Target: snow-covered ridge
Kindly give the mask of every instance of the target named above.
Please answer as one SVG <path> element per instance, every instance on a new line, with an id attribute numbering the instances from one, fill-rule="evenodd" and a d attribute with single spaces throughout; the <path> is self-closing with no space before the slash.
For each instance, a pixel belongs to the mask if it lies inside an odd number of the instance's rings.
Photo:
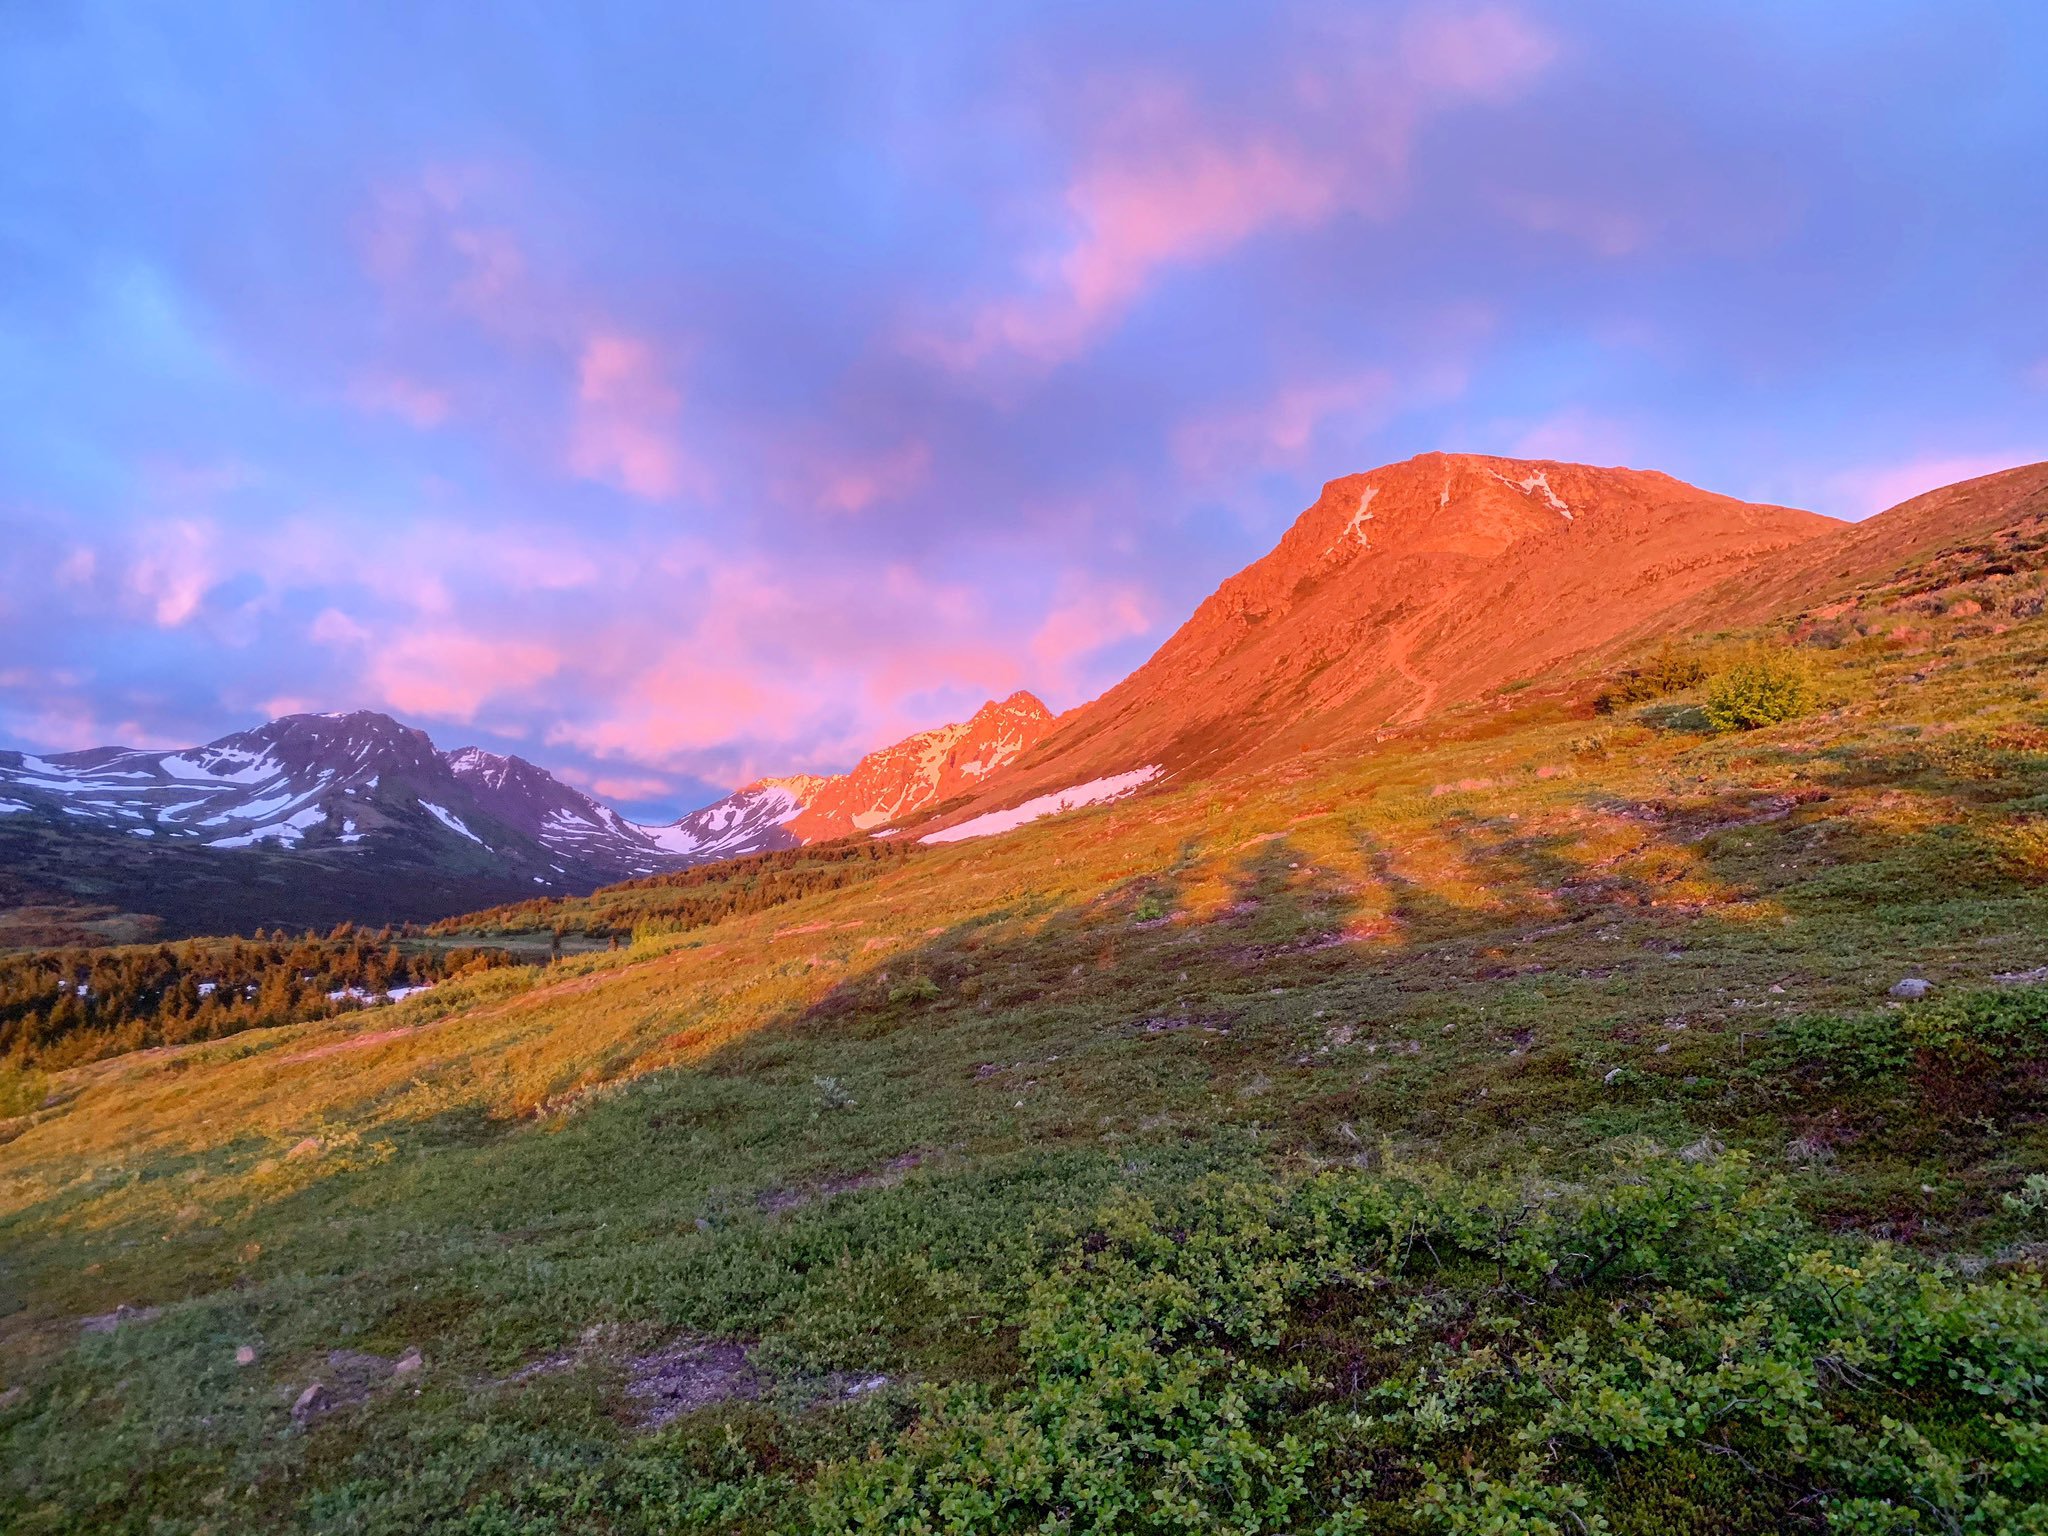
<path id="1" fill-rule="evenodd" d="M 698 862 L 776 847 L 794 846 L 794 837 L 784 833 L 778 841 L 775 834 L 804 810 L 804 803 L 789 787 L 774 782 L 751 786 L 666 826 L 635 825 L 634 829 L 668 854 L 688 857 Z"/>
<path id="2" fill-rule="evenodd" d="M 1090 805 L 1118 799 L 1155 780 L 1162 772 L 1160 765 L 1151 765 L 1121 774 L 1107 777 L 1030 799 L 1014 807 L 983 814 L 919 838 L 925 844 L 948 843 L 1002 833 L 1044 817 Z"/>
<path id="3" fill-rule="evenodd" d="M 528 763 L 470 747 L 443 755 L 425 734 L 375 712 L 288 716 L 203 746 L 171 751 L 102 748 L 50 756 L 0 751 L 0 815 L 15 825 L 36 817 L 61 820 L 66 827 L 124 833 L 160 844 L 369 858 L 424 855 L 444 831 L 507 860 L 506 874 L 531 875 L 543 885 L 599 883 L 677 867 L 679 861 L 613 811 Z"/>

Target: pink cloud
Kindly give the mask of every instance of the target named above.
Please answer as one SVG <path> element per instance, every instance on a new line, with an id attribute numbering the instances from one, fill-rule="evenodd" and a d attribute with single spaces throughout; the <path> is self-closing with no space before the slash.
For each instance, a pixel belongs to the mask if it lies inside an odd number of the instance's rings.
<path id="1" fill-rule="evenodd" d="M 1416 122 L 1425 111 L 1464 102 L 1505 100 L 1546 68 L 1557 51 L 1548 36 L 1509 7 L 1495 5 L 1449 14 L 1423 13 L 1394 32 L 1375 16 L 1344 20 L 1332 30 L 1331 54 L 1298 71 L 1291 96 L 1275 95 L 1283 109 L 1253 128 L 1198 111 L 1183 89 L 1146 82 L 1116 82 L 1112 94 L 1123 109 L 1083 131 L 1055 208 L 1046 210 L 1050 237 L 1023 265 L 1024 290 L 973 304 L 956 323 L 917 330 L 910 348 L 958 372 L 1006 359 L 1045 368 L 1073 358 L 1132 309 L 1166 272 L 1215 259 L 1265 232 L 1314 227 L 1345 209 L 1375 215 L 1386 213 L 1407 171 Z"/>
<path id="2" fill-rule="evenodd" d="M 1568 407 L 1523 427 L 1510 443 L 1508 450 L 1515 457 L 1613 464 L 1627 462 L 1636 450 L 1634 435 L 1620 422 L 1594 414 L 1580 407 Z"/>
<path id="3" fill-rule="evenodd" d="M 59 584 L 66 586 L 83 586 L 89 584 L 97 573 L 98 559 L 96 551 L 88 546 L 77 546 L 68 551 L 56 568 L 55 576 Z"/>
<path id="4" fill-rule="evenodd" d="M 198 737 L 189 733 L 177 739 L 134 718 L 104 717 L 84 698 L 71 691 L 83 681 L 75 674 L 58 671 L 31 677 L 15 675 L 0 680 L 0 688 L 28 692 L 33 696 L 20 706 L 0 700 L 0 736 L 45 752 L 64 752 L 111 744 L 163 750 L 188 745 Z"/>
<path id="5" fill-rule="evenodd" d="M 337 608 L 329 607 L 320 612 L 309 627 L 308 636 L 320 644 L 340 646 L 359 644 L 371 638 L 371 631 Z"/>
<path id="6" fill-rule="evenodd" d="M 1022 646 L 1005 641 L 982 596 L 967 586 L 929 579 L 901 564 L 878 572 L 793 571 L 757 564 L 721 564 L 699 551 L 678 550 L 648 567 L 648 580 L 695 583 L 687 619 L 654 616 L 643 604 L 607 630 L 563 644 L 583 708 L 567 710 L 546 739 L 645 772 L 683 772 L 732 784 L 768 773 L 844 767 L 861 753 L 1024 685 Z"/>
<path id="7" fill-rule="evenodd" d="M 552 646 L 529 640 L 506 640 L 445 628 L 402 635 L 378 651 L 368 668 L 367 681 L 387 706 L 399 713 L 468 722 L 486 700 L 498 695 L 524 692 L 558 672 L 563 658 Z"/>
<path id="8" fill-rule="evenodd" d="M 1051 609 L 1032 636 L 1027 649 L 1045 678 L 1065 680 L 1079 661 L 1116 642 L 1146 634 L 1154 623 L 1152 595 L 1132 584 L 1108 584 L 1089 581 L 1070 581 L 1057 604 Z"/>
<path id="9" fill-rule="evenodd" d="M 1185 473 L 1201 477 L 1248 467 L 1272 468 L 1300 464 L 1326 426 L 1342 420 L 1359 432 L 1381 421 L 1393 399 L 1396 386 L 1390 370 L 1374 369 L 1336 377 L 1304 380 L 1286 384 L 1267 400 L 1249 407 L 1202 416 L 1175 429 L 1173 444 L 1176 461 Z"/>
<path id="10" fill-rule="evenodd" d="M 414 175 L 385 182 L 376 188 L 356 232 L 363 269 L 401 302 L 452 306 L 497 327 L 522 325 L 520 295 L 528 281 L 527 263 L 516 234 L 481 211 L 490 194 L 508 179 L 502 171 L 483 165 L 439 165 L 426 166 Z"/>
<path id="11" fill-rule="evenodd" d="M 878 503 L 899 499 L 918 487 L 928 476 L 932 455 L 926 442 L 912 440 L 880 455 L 854 459 L 824 467 L 815 503 L 820 510 L 846 514 L 857 514 Z"/>
<path id="12" fill-rule="evenodd" d="M 590 774 L 572 767 L 558 770 L 556 775 L 610 802 L 650 800 L 673 793 L 673 782 L 665 777 L 604 774 Z"/>
<path id="13" fill-rule="evenodd" d="M 1036 293 L 985 303 L 969 315 L 962 335 L 921 337 L 921 348 L 953 368 L 971 369 L 1000 354 L 1047 366 L 1071 358 L 1136 302 L 1162 270 L 1214 256 L 1275 225 L 1307 225 L 1321 220 L 1335 204 L 1341 169 L 1274 136 L 1233 142 L 1184 122 L 1141 130 L 1138 142 L 1092 152 L 1068 184 L 1063 197 L 1072 237 L 1063 251 L 1040 262 L 1046 273 Z"/>
<path id="14" fill-rule="evenodd" d="M 396 374 L 373 374 L 359 378 L 351 391 L 351 399 L 362 410 L 395 416 L 422 430 L 440 425 L 449 415 L 450 401 L 446 392 Z"/>
<path id="15" fill-rule="evenodd" d="M 1532 233 L 1561 235 L 1604 257 L 1615 258 L 1631 254 L 1643 246 L 1649 237 L 1648 223 L 1639 215 L 1623 210 L 1602 207 L 1586 201 L 1530 192 L 1503 191 L 1495 194 L 1494 202 L 1510 220 Z"/>
<path id="16" fill-rule="evenodd" d="M 1550 37 L 1510 7 L 1490 5 L 1457 12 L 1419 11 L 1402 27 L 1401 56 L 1407 74 L 1418 83 L 1452 93 L 1493 100 L 1504 99 L 1544 70 L 1556 55 L 1557 47 Z"/>
<path id="17" fill-rule="evenodd" d="M 127 592 L 145 606 L 156 624 L 167 629 L 181 626 L 196 614 L 206 592 L 215 583 L 217 531 L 210 522 L 195 518 L 176 518 L 147 525 L 136 538 L 136 553 L 125 572 L 124 585 Z"/>
<path id="18" fill-rule="evenodd" d="M 570 468 L 578 475 L 612 485 L 647 500 L 666 500 L 678 495 L 696 477 L 678 442 L 682 397 L 666 376 L 652 346 L 643 339 L 616 332 L 599 332 L 586 339 L 577 361 L 578 385 L 569 452 Z"/>

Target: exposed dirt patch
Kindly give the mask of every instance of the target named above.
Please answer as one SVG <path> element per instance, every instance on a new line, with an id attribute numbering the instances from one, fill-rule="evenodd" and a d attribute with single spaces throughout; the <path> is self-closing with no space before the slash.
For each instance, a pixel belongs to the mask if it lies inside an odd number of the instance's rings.
<path id="1" fill-rule="evenodd" d="M 163 1309 L 156 1306 L 133 1306 L 123 1303 L 107 1313 L 81 1318 L 78 1326 L 82 1332 L 97 1334 L 113 1333 L 122 1326 L 146 1323 L 160 1316 Z"/>
<path id="2" fill-rule="evenodd" d="M 521 1385 L 543 1376 L 570 1371 L 594 1363 L 622 1374 L 633 1423 L 644 1432 L 659 1429 L 678 1417 L 729 1402 L 752 1402 L 774 1391 L 806 1408 L 857 1400 L 893 1383 L 885 1374 L 839 1372 L 820 1377 L 772 1378 L 755 1363 L 753 1342 L 687 1332 L 634 1354 L 616 1326 L 599 1324 L 585 1330 L 574 1346 L 534 1361 L 504 1376 L 477 1384 L 488 1389 Z"/>
<path id="3" fill-rule="evenodd" d="M 638 1420 L 645 1429 L 659 1428 L 678 1416 L 725 1401 L 752 1401 L 760 1396 L 765 1383 L 752 1367 L 749 1346 L 734 1340 L 686 1336 L 660 1350 L 628 1360 L 627 1394 L 639 1405 Z"/>
<path id="4" fill-rule="evenodd" d="M 279 1064 L 310 1062 L 350 1051 L 369 1048 L 411 1035 L 423 1026 L 401 1026 L 361 1033 L 338 1041 L 280 1057 Z"/>
<path id="5" fill-rule="evenodd" d="M 785 1213 L 833 1196 L 899 1185 L 910 1172 L 927 1160 L 928 1154 L 920 1151 L 911 1151 L 894 1158 L 879 1168 L 855 1174 L 833 1177 L 808 1185 L 778 1187 L 763 1192 L 756 1197 L 757 1208 L 771 1214 Z"/>
<path id="6" fill-rule="evenodd" d="M 344 1348 L 330 1351 L 314 1379 L 296 1395 L 291 1417 L 302 1425 L 330 1413 L 365 1403 L 380 1391 L 416 1375 L 424 1366 L 420 1352 L 415 1348 L 396 1358 Z"/>

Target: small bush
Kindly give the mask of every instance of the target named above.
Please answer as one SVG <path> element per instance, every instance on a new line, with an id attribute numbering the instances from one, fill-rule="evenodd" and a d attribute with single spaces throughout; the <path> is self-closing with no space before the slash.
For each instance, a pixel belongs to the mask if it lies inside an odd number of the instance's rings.
<path id="1" fill-rule="evenodd" d="M 1722 732 L 1755 729 L 1796 718 L 1812 709 L 1816 695 L 1810 668 L 1803 658 L 1790 652 L 1758 650 L 1713 677 L 1701 710 L 1711 729 Z"/>
<path id="2" fill-rule="evenodd" d="M 0 1119 L 6 1119 L 30 1113 L 42 1105 L 49 1091 L 48 1080 L 42 1073 L 14 1068 L 0 1068 Z"/>
<path id="3" fill-rule="evenodd" d="M 835 1076 L 822 1075 L 813 1078 L 813 1086 L 817 1091 L 821 1108 L 828 1111 L 846 1110 L 855 1107 L 857 1101 Z"/>
<path id="4" fill-rule="evenodd" d="M 2032 882 L 2048 882 L 2048 818 L 2031 818 L 2006 828 L 1997 834 L 1999 859 L 2006 871 L 2020 879 Z"/>
<path id="5" fill-rule="evenodd" d="M 913 976 L 892 987 L 887 994 L 888 1002 L 893 1006 L 913 1006 L 937 999 L 941 994 L 941 989 L 931 978 L 924 976 Z"/>
<path id="6" fill-rule="evenodd" d="M 1614 714 L 1627 707 L 1691 689 L 1706 680 L 1709 673 L 1705 663 L 1691 652 L 1667 643 L 1652 660 L 1642 666 L 1626 669 L 1594 699 L 1594 707 L 1601 714 Z"/>

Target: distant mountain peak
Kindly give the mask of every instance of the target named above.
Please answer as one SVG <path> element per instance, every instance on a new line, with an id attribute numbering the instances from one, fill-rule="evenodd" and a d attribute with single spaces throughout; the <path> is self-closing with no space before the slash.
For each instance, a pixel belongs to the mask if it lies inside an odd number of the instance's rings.
<path id="1" fill-rule="evenodd" d="M 1021 756 L 1049 730 L 1055 717 L 1035 695 L 1020 689 L 1004 699 L 987 701 L 965 720 L 922 731 L 870 753 L 843 775 L 796 775 L 761 779 L 669 826 L 640 828 L 667 850 L 699 859 L 728 857 L 875 830 L 958 795 Z"/>
<path id="2" fill-rule="evenodd" d="M 1812 513 L 1744 502 L 1698 489 L 1661 473 L 1483 454 L 1434 453 L 1329 480 L 1268 554 L 1226 579 L 1144 665 L 1100 698 L 1070 713 L 998 787 L 972 796 L 964 815 L 1157 763 L 1171 771 L 1282 754 L 1411 721 L 1654 629 L 1674 603 L 1747 569 L 1763 557 L 1827 534 L 1841 525 Z"/>

